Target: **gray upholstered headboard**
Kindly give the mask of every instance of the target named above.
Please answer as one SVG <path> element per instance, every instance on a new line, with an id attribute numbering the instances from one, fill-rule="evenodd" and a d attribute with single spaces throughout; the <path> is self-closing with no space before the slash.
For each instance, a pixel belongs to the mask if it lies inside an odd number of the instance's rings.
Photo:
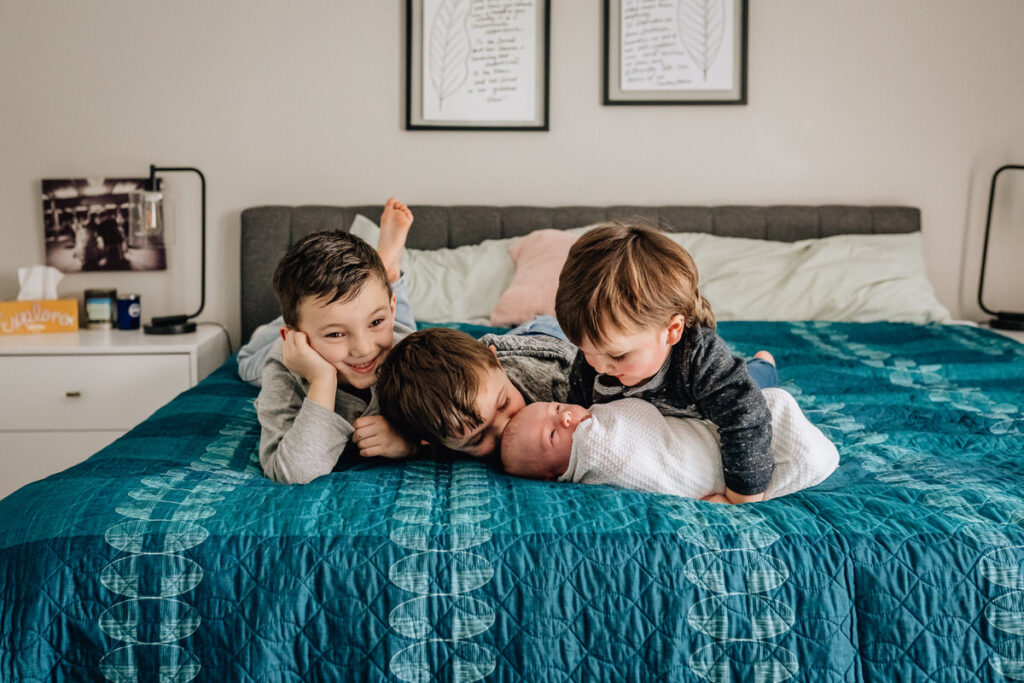
<path id="1" fill-rule="evenodd" d="M 892 206 L 835 206 L 608 206 L 604 207 L 458 206 L 410 206 L 416 218 L 407 246 L 416 249 L 450 248 L 486 240 L 518 236 L 542 228 L 567 229 L 613 219 L 641 216 L 675 232 L 702 232 L 725 236 L 787 241 L 843 234 L 905 233 L 920 230 L 920 213 L 917 208 Z M 357 213 L 377 221 L 383 208 L 379 205 L 342 207 L 320 206 L 268 206 L 245 209 L 241 216 L 241 318 L 243 340 L 248 339 L 254 328 L 280 314 L 271 284 L 274 268 L 292 243 L 313 232 L 332 229 L 348 230 Z"/>

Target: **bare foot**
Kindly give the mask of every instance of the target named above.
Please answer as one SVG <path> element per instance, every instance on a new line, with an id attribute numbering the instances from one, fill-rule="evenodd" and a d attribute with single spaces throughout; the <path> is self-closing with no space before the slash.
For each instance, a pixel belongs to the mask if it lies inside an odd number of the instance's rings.
<path id="1" fill-rule="evenodd" d="M 771 353 L 765 350 L 761 350 L 754 354 L 754 357 L 761 359 L 769 363 L 774 366 L 776 365 L 775 360 Z"/>
<path id="2" fill-rule="evenodd" d="M 380 227 L 381 231 L 377 249 L 387 271 L 389 282 L 393 283 L 398 280 L 401 274 L 401 263 L 402 255 L 409 230 L 413 222 L 413 215 L 411 211 L 406 205 L 395 198 L 391 196 L 386 202 L 380 220 Z"/>

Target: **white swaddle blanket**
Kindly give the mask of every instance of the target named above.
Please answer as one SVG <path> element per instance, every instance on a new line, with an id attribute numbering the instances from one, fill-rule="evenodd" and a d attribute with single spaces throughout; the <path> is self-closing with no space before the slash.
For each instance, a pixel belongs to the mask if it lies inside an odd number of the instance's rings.
<path id="1" fill-rule="evenodd" d="M 591 406 L 592 416 L 576 427 L 568 469 L 557 481 L 613 485 L 632 489 L 698 498 L 725 491 L 719 436 L 716 426 L 708 421 L 691 418 L 664 417 L 652 404 L 639 399 L 629 398 Z M 764 498 L 779 497 L 820 483 L 837 468 L 839 457 L 835 445 L 804 415 L 793 397 L 786 390 L 772 388 L 763 390 L 772 418 L 773 435 L 770 450 L 776 464 Z"/>

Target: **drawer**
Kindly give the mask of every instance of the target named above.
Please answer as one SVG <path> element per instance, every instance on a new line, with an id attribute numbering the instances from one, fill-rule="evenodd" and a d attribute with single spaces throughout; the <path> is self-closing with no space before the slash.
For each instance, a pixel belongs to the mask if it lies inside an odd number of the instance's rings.
<path id="1" fill-rule="evenodd" d="M 189 355 L 185 354 L 123 354 L 125 355 L 0 356 L 0 430 L 31 431 L 76 430 L 126 430 L 133 427 L 190 385 Z"/>
<path id="2" fill-rule="evenodd" d="M 123 434 L 118 431 L 58 432 L 0 432 L 0 499 L 27 484 L 63 470 L 81 462 Z"/>

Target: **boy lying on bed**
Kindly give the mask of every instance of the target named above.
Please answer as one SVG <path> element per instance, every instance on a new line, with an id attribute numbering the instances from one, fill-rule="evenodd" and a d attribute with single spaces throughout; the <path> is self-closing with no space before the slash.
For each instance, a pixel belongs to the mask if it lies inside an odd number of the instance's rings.
<path id="1" fill-rule="evenodd" d="M 283 314 L 282 318 L 260 328 L 240 354 L 240 375 L 250 380 L 258 359 L 261 390 L 255 405 L 261 425 L 260 459 L 265 475 L 282 483 L 305 483 L 332 471 L 351 441 L 363 456 L 405 457 L 415 451 L 414 444 L 406 440 L 380 416 L 374 391 L 377 370 L 394 343 L 413 330 L 396 321 L 396 296 L 391 286 L 399 284 L 402 251 L 414 216 L 409 209 L 395 198 L 388 199 L 381 217 L 381 237 L 377 252 L 358 237 L 337 230 L 310 234 L 291 247 L 276 268 L 273 284 Z"/>
<path id="2" fill-rule="evenodd" d="M 531 404 L 519 412 L 507 425 L 501 443 L 501 461 L 508 474 L 543 480 L 610 485 L 639 490 L 712 500 L 724 494 L 725 487 L 718 429 L 708 420 L 662 416 L 653 404 L 632 397 L 592 406 L 590 411 L 580 406 L 552 402 Z M 838 453 L 834 445 L 804 415 L 791 395 L 778 387 L 762 390 L 770 411 L 773 434 L 770 451 L 775 466 L 763 498 L 775 498 L 816 485 L 829 476 L 838 467 Z"/>
<path id="3" fill-rule="evenodd" d="M 449 449 L 480 457 L 499 454 L 503 432 L 510 420 L 528 404 L 551 401 L 566 402 L 569 394 L 568 375 L 577 353 L 551 317 L 542 316 L 504 335 L 489 334 L 478 340 L 464 332 L 445 328 L 429 328 L 412 333 L 396 344 L 380 368 L 376 389 L 382 412 L 393 426 L 411 439 L 441 445 Z M 747 363 L 760 386 L 777 386 L 777 375 L 769 354 L 760 352 Z"/>

